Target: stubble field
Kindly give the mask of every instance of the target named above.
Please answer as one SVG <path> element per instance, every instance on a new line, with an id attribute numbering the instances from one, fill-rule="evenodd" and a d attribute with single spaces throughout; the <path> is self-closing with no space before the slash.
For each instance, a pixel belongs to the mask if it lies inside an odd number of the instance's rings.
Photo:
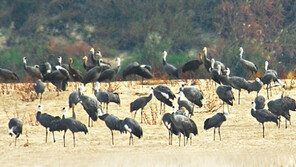
<path id="1" fill-rule="evenodd" d="M 73 147 L 72 134 L 68 131 L 66 137 L 66 147 L 63 147 L 63 132 L 55 133 L 57 143 L 53 143 L 51 132 L 49 133 L 48 142 L 45 144 L 45 128 L 37 123 L 35 117 L 39 100 L 35 99 L 31 88 L 32 84 L 1 84 L 0 109 L 0 166 L 295 166 L 296 147 L 296 114 L 292 111 L 291 116 L 292 124 L 287 129 L 283 128 L 284 120 L 280 129 L 273 123 L 267 123 L 265 127 L 265 139 L 262 138 L 262 127 L 251 115 L 251 102 L 257 96 L 255 92 L 249 94 L 242 90 L 240 106 L 236 100 L 234 106 L 230 108 L 230 113 L 221 128 L 222 141 L 213 141 L 213 129 L 206 131 L 202 128 L 206 118 L 213 116 L 217 112 L 222 112 L 221 101 L 216 97 L 214 85 L 207 80 L 199 80 L 195 86 L 203 91 L 205 97 L 203 101 L 204 107 L 194 109 L 195 114 L 192 118 L 198 126 L 198 135 L 193 137 L 192 145 L 187 144 L 184 148 L 182 141 L 179 148 L 177 136 L 173 136 L 173 146 L 168 146 L 168 131 L 161 122 L 161 115 L 159 115 L 159 103 L 154 96 L 152 100 L 145 108 L 145 119 L 142 125 L 144 134 L 142 139 L 134 138 L 134 146 L 128 146 L 128 134 L 114 133 L 115 145 L 111 146 L 111 134 L 103 121 L 99 120 L 90 128 L 88 134 L 80 133 L 76 134 L 76 147 Z M 162 81 L 149 81 L 143 87 L 137 82 L 114 82 L 110 88 L 120 94 L 121 105 L 109 104 L 109 112 L 121 118 L 130 117 L 129 104 L 138 97 L 147 95 L 150 84 L 158 84 Z M 47 84 L 47 88 L 42 100 L 43 111 L 49 114 L 63 116 L 62 108 L 68 105 L 68 95 L 76 89 L 78 84 L 70 83 L 68 88 L 58 96 L 51 84 Z M 23 133 L 14 147 L 14 139 L 8 135 L 8 120 L 13 117 L 18 117 L 23 121 L 24 125 Z M 80 104 L 76 108 L 76 118 L 87 125 L 88 116 Z M 291 81 L 286 79 L 288 90 L 284 93 L 292 98 L 296 97 L 295 89 L 291 88 Z M 175 94 L 179 88 L 181 80 L 167 83 Z M 84 94 L 94 97 L 89 83 Z M 281 92 L 279 88 L 275 87 L 272 92 L 272 99 Z M 107 90 L 108 84 L 102 83 L 102 88 Z M 140 111 L 135 119 L 140 123 Z M 262 89 L 260 94 L 266 96 L 266 90 Z M 172 112 L 171 107 L 166 107 L 166 112 Z M 236 98 L 238 91 L 234 91 Z M 219 110 L 214 112 L 208 110 Z"/>

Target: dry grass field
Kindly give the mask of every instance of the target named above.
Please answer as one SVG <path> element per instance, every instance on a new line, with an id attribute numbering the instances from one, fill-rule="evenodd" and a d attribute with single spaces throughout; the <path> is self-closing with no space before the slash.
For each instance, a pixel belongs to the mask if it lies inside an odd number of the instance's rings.
<path id="1" fill-rule="evenodd" d="M 168 131 L 161 122 L 161 115 L 159 115 L 159 103 L 154 97 L 145 109 L 145 122 L 141 124 L 144 134 L 142 139 L 134 138 L 134 146 L 128 146 L 128 134 L 114 133 L 115 145 L 111 146 L 111 134 L 103 121 L 99 120 L 94 123 L 94 127 L 89 128 L 89 132 L 86 136 L 82 133 L 76 134 L 76 147 L 73 147 L 72 133 L 67 132 L 66 139 L 66 147 L 63 147 L 63 132 L 55 133 L 57 142 L 53 143 L 51 132 L 49 133 L 48 142 L 45 144 L 45 129 L 37 123 L 35 117 L 39 100 L 36 100 L 31 84 L 1 84 L 0 109 L 0 166 L 272 166 L 296 166 L 296 113 L 291 112 L 292 124 L 286 128 L 278 128 L 272 123 L 266 123 L 266 132 L 264 140 L 262 136 L 262 127 L 251 115 L 251 102 L 256 96 L 255 92 L 249 94 L 243 90 L 241 97 L 241 105 L 237 105 L 237 100 L 231 109 L 226 121 L 221 128 L 222 141 L 213 141 L 213 129 L 206 131 L 202 128 L 206 118 L 210 117 L 216 113 L 222 111 L 221 102 L 215 94 L 215 88 L 209 81 L 199 80 L 196 86 L 204 92 L 204 108 L 195 108 L 195 114 L 192 118 L 197 124 L 199 134 L 193 137 L 193 144 L 179 147 L 177 137 L 173 135 L 173 146 L 168 146 Z M 121 118 L 130 117 L 129 104 L 138 97 L 147 95 L 150 84 L 158 84 L 162 81 L 148 81 L 143 87 L 137 82 L 115 82 L 109 89 L 119 92 L 121 99 L 121 105 L 109 104 L 109 112 Z M 51 84 L 47 84 L 47 88 L 42 101 L 44 112 L 54 115 L 62 116 L 62 107 L 68 106 L 68 95 L 77 88 L 77 84 L 71 82 L 68 88 L 58 96 Z M 14 146 L 14 139 L 8 135 L 8 120 L 13 117 L 19 117 L 24 123 L 23 133 L 18 139 L 17 146 Z M 76 108 L 77 119 L 86 124 L 88 117 L 80 104 Z M 286 80 L 288 89 L 285 94 L 296 99 L 296 93 L 293 88 L 294 84 L 291 80 Z M 180 81 L 175 81 L 167 84 L 174 92 L 178 91 Z M 271 100 L 280 93 L 280 88 L 273 88 Z M 86 88 L 86 95 L 94 96 L 91 89 L 91 83 Z M 260 93 L 266 97 L 266 90 L 262 89 Z M 135 118 L 140 122 L 140 111 Z M 103 83 L 102 88 L 107 90 L 108 85 Z M 171 112 L 172 108 L 166 107 L 166 112 Z M 237 97 L 237 91 L 235 91 L 235 97 Z"/>

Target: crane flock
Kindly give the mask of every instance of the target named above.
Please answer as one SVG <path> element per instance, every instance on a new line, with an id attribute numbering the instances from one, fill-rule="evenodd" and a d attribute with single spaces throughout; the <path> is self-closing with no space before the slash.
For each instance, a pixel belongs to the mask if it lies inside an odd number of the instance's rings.
<path id="1" fill-rule="evenodd" d="M 114 145 L 114 138 L 113 131 L 118 131 L 121 133 L 130 133 L 129 145 L 133 145 L 133 135 L 140 139 L 143 135 L 143 129 L 136 119 L 136 113 L 141 108 L 141 117 L 140 122 L 143 123 L 143 117 L 144 109 L 154 96 L 160 103 L 160 114 L 163 122 L 169 133 L 169 145 L 172 145 L 172 138 L 173 134 L 178 136 L 180 146 L 182 134 L 184 138 L 184 146 L 188 143 L 189 138 L 191 145 L 192 135 L 198 135 L 198 130 L 195 122 L 191 119 L 194 114 L 194 107 L 203 107 L 203 102 L 204 96 L 203 92 L 194 86 L 185 86 L 186 83 L 182 82 L 178 92 L 179 96 L 177 100 L 178 107 L 173 106 L 176 96 L 169 86 L 162 84 L 149 88 L 148 92 L 148 96 L 139 97 L 130 102 L 130 113 L 134 112 L 133 118 L 128 117 L 121 119 L 112 114 L 108 113 L 108 105 L 112 102 L 120 105 L 120 98 L 118 93 L 107 90 L 100 90 L 100 86 L 102 82 L 112 82 L 119 77 L 121 66 L 121 59 L 117 57 L 117 65 L 112 68 L 110 64 L 103 61 L 101 52 L 91 48 L 89 56 L 84 56 L 82 65 L 85 71 L 80 71 L 73 66 L 73 60 L 71 57 L 68 64 L 62 64 L 62 57 L 58 57 L 56 64 L 51 64 L 47 62 L 31 66 L 27 65 L 28 59 L 23 57 L 24 69 L 34 82 L 33 88 L 40 99 L 36 116 L 36 120 L 45 128 L 46 132 L 45 142 L 47 142 L 48 130 L 53 133 L 53 142 L 55 142 L 54 131 L 64 131 L 63 141 L 65 147 L 65 135 L 68 129 L 73 133 L 73 144 L 75 148 L 75 133 L 80 132 L 87 134 L 93 125 L 93 121 L 103 120 L 111 132 L 111 144 Z M 268 61 L 265 62 L 265 73 L 260 77 L 257 76 L 258 68 L 256 64 L 243 58 L 244 51 L 242 47 L 239 48 L 239 64 L 245 72 L 256 76 L 255 80 L 251 81 L 239 76 L 230 76 L 230 69 L 222 62 L 208 56 L 208 50 L 205 46 L 202 53 L 198 54 L 199 59 L 195 59 L 188 62 L 179 68 L 167 62 L 168 52 L 164 50 L 162 60 L 163 70 L 167 75 L 169 79 L 180 79 L 179 71 L 183 73 L 189 71 L 198 72 L 203 64 L 212 80 L 219 85 L 216 89 L 217 96 L 222 100 L 223 106 L 223 112 L 214 115 L 204 121 L 204 130 L 214 127 L 214 141 L 215 137 L 216 128 L 218 128 L 219 137 L 221 141 L 220 127 L 230 113 L 229 107 L 225 111 L 224 102 L 232 106 L 236 100 L 233 93 L 233 89 L 238 90 L 238 104 L 240 104 L 240 94 L 243 89 L 250 93 L 254 91 L 258 94 L 252 103 L 251 110 L 251 115 L 263 126 L 263 139 L 264 137 L 264 123 L 269 122 L 275 122 L 280 128 L 280 116 L 286 119 L 285 127 L 287 128 L 287 121 L 291 120 L 289 110 L 296 111 L 296 103 L 294 99 L 283 95 L 279 98 L 272 100 L 267 103 L 268 109 L 265 109 L 265 99 L 262 95 L 258 95 L 264 84 L 266 84 L 267 98 L 271 96 L 271 82 L 278 82 L 283 89 L 285 89 L 285 85 L 280 79 L 276 71 L 272 69 L 268 69 Z M 69 108 L 72 109 L 72 117 L 67 117 L 68 113 L 68 107 L 63 107 L 63 113 L 61 117 L 43 113 L 42 97 L 46 89 L 45 84 L 47 81 L 55 85 L 58 93 L 65 90 L 69 81 L 79 82 L 82 83 L 78 88 L 69 95 L 68 103 Z M 129 76 L 141 76 L 143 85 L 143 79 L 150 79 L 154 77 L 152 67 L 149 65 L 132 62 L 122 71 L 122 78 L 125 79 Z M 21 120 L 17 118 L 12 118 L 9 122 L 9 135 L 15 135 L 15 142 L 22 132 L 23 125 Z M 0 68 L 0 76 L 5 83 L 10 82 L 18 82 L 19 78 L 15 73 L 9 70 Z M 89 117 L 87 126 L 77 119 L 75 112 L 75 106 L 81 104 Z M 95 98 L 83 94 L 86 84 L 92 83 Z M 165 112 L 165 105 L 172 107 L 172 112 Z M 87 62 L 89 58 L 92 62 Z M 104 102 L 105 107 L 101 107 Z"/>

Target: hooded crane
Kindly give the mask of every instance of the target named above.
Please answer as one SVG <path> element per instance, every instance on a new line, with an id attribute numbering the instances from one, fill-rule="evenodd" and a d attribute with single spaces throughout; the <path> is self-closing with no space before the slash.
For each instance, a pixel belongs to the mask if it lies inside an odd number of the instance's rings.
<path id="1" fill-rule="evenodd" d="M 0 78 L 2 78 L 5 83 L 19 81 L 19 78 L 16 73 L 13 72 L 7 69 L 0 68 Z"/>
<path id="2" fill-rule="evenodd" d="M 242 56 L 244 51 L 242 47 L 239 48 L 240 52 L 240 59 L 239 61 L 243 69 L 247 72 L 251 72 L 252 76 L 254 72 L 255 75 L 256 74 L 258 69 L 256 65 L 252 62 L 244 59 L 243 58 Z"/>
<path id="3" fill-rule="evenodd" d="M 202 53 L 199 53 L 199 58 L 201 59 L 197 59 L 186 62 L 182 67 L 182 72 L 184 73 L 188 71 L 193 71 L 191 72 L 198 70 L 201 65 L 203 64 L 202 59 Z"/>
<path id="4" fill-rule="evenodd" d="M 82 82 L 83 80 L 83 73 L 80 71 L 76 69 L 72 66 L 74 61 L 73 60 L 72 58 L 69 58 L 69 65 L 68 63 L 69 69 L 69 73 L 74 82 Z"/>
<path id="5" fill-rule="evenodd" d="M 226 71 L 227 73 L 225 65 L 221 62 L 220 61 L 216 61 L 213 57 L 211 60 L 211 64 L 214 63 L 214 68 L 217 69 L 218 69 L 218 66 L 222 67 L 221 68 L 221 73 L 224 75 L 226 75 Z"/>
<path id="6" fill-rule="evenodd" d="M 14 118 L 10 119 L 10 120 L 8 124 L 8 128 L 9 128 L 8 134 L 11 136 L 15 135 L 15 147 L 16 145 L 16 141 L 17 139 L 22 133 L 23 124 L 22 121 L 17 118 Z"/>
<path id="7" fill-rule="evenodd" d="M 77 91 L 74 91 L 70 94 L 68 100 L 69 98 L 69 108 L 72 108 L 72 112 L 76 110 L 75 109 L 76 105 L 80 102 L 80 98 L 79 97 L 82 92 L 78 89 Z"/>
<path id="8" fill-rule="evenodd" d="M 50 73 L 46 75 L 45 74 L 44 81 L 50 81 L 53 85 L 57 86 L 56 87 L 59 95 L 59 92 L 63 90 L 64 92 L 66 89 L 66 83 L 70 76 L 69 77 L 69 72 L 64 68 L 60 66 L 56 66 L 56 70 L 55 70 Z"/>
<path id="9" fill-rule="evenodd" d="M 296 104 L 295 100 L 287 96 L 277 99 L 273 100 L 272 100 L 267 103 L 268 107 L 269 112 L 270 111 L 277 116 L 282 116 L 286 119 L 285 122 L 285 128 L 287 128 L 287 119 L 291 124 L 290 118 L 291 120 L 291 117 L 289 111 L 289 110 L 296 111 Z M 280 123 L 279 126 L 280 128 Z"/>
<path id="10" fill-rule="evenodd" d="M 129 118 L 125 118 L 122 123 L 123 127 L 125 131 L 125 132 L 129 132 L 130 134 L 129 141 L 129 145 L 133 144 L 133 135 L 134 135 L 140 139 L 143 135 L 143 131 L 142 128 L 135 119 Z"/>
<path id="11" fill-rule="evenodd" d="M 46 136 L 45 141 L 47 144 L 48 129 L 50 126 L 52 122 L 53 121 L 55 120 L 59 120 L 62 119 L 58 116 L 55 117 L 46 113 L 42 113 L 42 106 L 40 105 L 38 105 L 38 111 L 36 116 L 36 120 L 44 127 L 45 127 L 46 131 Z M 53 136 L 53 140 L 54 142 L 56 141 L 54 136 L 54 132 L 52 132 Z"/>
<path id="12" fill-rule="evenodd" d="M 87 62 L 88 64 L 88 60 L 87 56 L 85 56 L 81 59 L 85 60 L 83 62 L 83 68 L 87 71 L 91 70 L 93 68 L 97 66 L 93 65 L 88 65 Z"/>
<path id="13" fill-rule="evenodd" d="M 35 83 L 34 84 L 33 86 L 35 91 L 37 95 L 38 98 L 39 96 L 40 93 L 40 103 L 41 105 L 42 97 L 42 96 L 45 90 L 45 84 L 40 80 L 42 79 L 37 79 L 39 80 Z"/>
<path id="14" fill-rule="evenodd" d="M 72 117 L 66 118 L 65 118 L 67 115 L 68 111 L 67 107 L 64 107 L 63 110 L 65 113 L 63 114 L 62 121 L 62 125 L 64 126 L 72 132 L 73 136 L 73 144 L 75 148 L 75 133 L 78 132 L 84 132 L 86 134 L 88 133 L 88 129 L 87 129 L 86 125 L 85 125 L 79 121 L 77 120 L 76 119 L 75 113 L 73 111 L 72 114 L 73 114 Z M 65 146 L 65 136 L 67 129 L 66 131 L 65 129 L 63 138 L 64 142 L 64 148 Z"/>
<path id="15" fill-rule="evenodd" d="M 43 76 L 43 77 L 48 74 L 51 73 L 52 69 L 52 65 L 48 62 L 44 62 L 39 65 L 39 69 Z"/>
<path id="16" fill-rule="evenodd" d="M 261 89 L 264 84 L 260 79 L 261 78 L 256 78 L 254 82 L 249 82 L 248 80 L 248 91 L 247 89 L 248 93 L 255 91 L 257 92 L 257 96 L 256 94 L 257 97 Z"/>
<path id="17" fill-rule="evenodd" d="M 185 96 L 189 101 L 198 106 L 201 107 L 203 106 L 202 101 L 204 97 L 203 98 L 203 94 L 202 91 L 192 86 L 190 86 L 184 87 L 185 83 L 181 83 L 180 91 L 182 91 Z"/>
<path id="18" fill-rule="evenodd" d="M 265 109 L 256 109 L 256 103 L 252 102 L 252 104 L 251 115 L 255 118 L 256 118 L 257 121 L 262 124 L 263 132 L 263 139 L 264 137 L 264 123 L 267 122 L 273 122 L 277 124 L 278 126 L 278 117 L 271 112 Z"/>
<path id="19" fill-rule="evenodd" d="M 216 128 L 218 128 L 218 131 L 220 140 L 221 142 L 221 139 L 220 128 L 223 122 L 226 121 L 226 116 L 224 116 L 229 114 L 229 113 L 224 111 L 223 113 L 218 113 L 210 118 L 206 119 L 204 123 L 204 129 L 207 130 L 213 127 L 214 127 L 214 136 L 213 140 L 215 141 L 215 138 Z"/>
<path id="20" fill-rule="evenodd" d="M 277 82 L 281 85 L 282 88 L 285 88 L 285 83 L 284 83 L 279 79 L 277 77 L 275 73 L 271 72 L 266 72 L 261 78 L 260 80 L 264 83 L 262 84 L 266 84 L 267 86 L 266 85 L 267 95 L 268 100 L 269 98 L 269 90 L 271 95 L 271 83 L 272 81 Z"/>
<path id="21" fill-rule="evenodd" d="M 106 114 L 99 116 L 100 119 L 104 121 L 106 125 L 110 130 L 111 131 L 112 145 L 114 145 L 114 138 L 113 131 L 116 130 L 121 132 L 119 133 L 123 133 L 125 130 L 123 126 L 123 120 L 121 120 L 117 117 L 111 114 L 106 113 Z"/>
<path id="22" fill-rule="evenodd" d="M 247 90 L 248 90 L 249 86 L 249 84 L 247 80 L 241 77 L 235 76 L 229 77 L 230 71 L 229 67 L 228 69 L 227 67 L 227 74 L 226 74 L 228 78 L 229 82 L 233 88 L 238 90 L 238 104 L 240 104 L 240 94 L 242 89 Z"/>
<path id="23" fill-rule="evenodd" d="M 173 106 L 172 101 L 169 100 L 174 100 L 175 96 L 176 97 L 172 91 L 165 85 L 159 85 L 153 89 L 153 93 L 156 98 L 156 99 L 160 101 L 160 115 L 162 112 L 162 103 L 164 103 L 164 111 L 165 109 L 165 105 L 171 106 L 171 107 Z"/>
<path id="24" fill-rule="evenodd" d="M 223 112 L 224 110 L 224 103 L 228 103 L 226 104 L 233 106 L 233 100 L 235 100 L 232 90 L 232 87 L 227 85 L 221 85 L 223 86 L 219 86 L 216 91 L 216 92 L 218 96 L 223 102 Z M 229 107 L 228 110 L 229 112 Z"/>
<path id="25" fill-rule="evenodd" d="M 171 80 L 171 78 L 175 78 L 177 79 L 179 78 L 178 69 L 174 66 L 171 64 L 167 63 L 166 59 L 167 55 L 167 51 L 164 51 L 163 54 L 164 55 L 163 58 L 163 68 L 169 77 Z"/>
<path id="26" fill-rule="evenodd" d="M 181 135 L 180 134 L 183 134 L 184 138 L 184 147 L 188 141 L 188 138 L 190 138 L 190 145 L 192 139 L 190 135 L 190 134 L 197 135 L 198 133 L 197 127 L 195 123 L 189 118 L 183 115 L 177 115 L 176 112 L 174 112 L 170 115 L 171 125 L 177 132 L 179 132 L 179 145 L 180 147 L 180 143 Z M 186 143 L 185 141 L 185 136 L 187 141 Z"/>
<path id="27" fill-rule="evenodd" d="M 86 74 L 84 75 L 83 80 L 83 84 L 86 85 L 86 84 L 91 82 L 95 82 L 99 79 L 101 72 L 101 68 L 98 66 L 93 67 L 92 69 L 88 70 Z"/>
<path id="28" fill-rule="evenodd" d="M 62 58 L 60 55 L 57 59 L 58 61 L 58 65 L 64 68 L 68 71 L 69 71 L 69 64 L 63 64 L 62 62 Z"/>
<path id="29" fill-rule="evenodd" d="M 203 59 L 203 61 L 204 65 L 207 71 L 210 72 L 211 65 L 211 61 L 207 56 L 207 49 L 205 46 L 203 49 L 204 54 Z"/>
<path id="30" fill-rule="evenodd" d="M 81 85 L 78 89 L 79 93 L 79 98 L 84 109 L 87 113 L 89 116 L 88 123 L 88 127 L 90 127 L 90 119 L 91 117 L 92 121 L 97 121 L 98 117 L 98 113 L 103 113 L 102 107 L 101 106 L 99 102 L 95 99 L 91 97 L 86 96 L 82 94 L 83 92 L 84 87 L 82 86 Z"/>
<path id="31" fill-rule="evenodd" d="M 110 91 L 100 91 L 100 84 L 99 82 L 95 82 L 94 90 L 94 94 L 99 102 L 101 103 L 105 103 L 105 110 L 108 114 L 108 106 L 110 102 L 113 102 L 119 105 L 120 105 L 120 98 L 118 93 L 114 92 L 114 93 Z"/>
<path id="32" fill-rule="evenodd" d="M 149 79 L 153 78 L 153 74 L 151 73 L 152 67 L 148 65 L 141 65 L 137 62 L 133 62 L 131 63 L 124 69 L 122 75 L 125 80 L 127 76 L 132 75 L 137 75 L 141 77 L 142 79 L 142 86 L 143 84 L 143 79 L 146 78 L 144 79 Z"/>
<path id="33" fill-rule="evenodd" d="M 133 113 L 131 112 L 135 111 L 134 116 L 135 119 L 136 115 L 136 114 L 139 109 L 141 109 L 141 124 L 143 121 L 142 122 L 143 116 L 143 110 L 144 108 L 147 104 L 148 103 L 150 102 L 152 98 L 153 90 L 155 88 L 151 87 L 149 89 L 149 95 L 146 97 L 142 97 L 138 98 L 131 103 L 130 104 L 130 112 Z"/>
<path id="34" fill-rule="evenodd" d="M 115 78 L 120 68 L 120 59 L 118 56 L 117 61 L 117 66 L 113 68 L 107 69 L 103 71 L 102 72 L 99 77 L 98 80 L 99 82 L 108 81 L 109 81 L 109 83 L 113 81 Z"/>
<path id="35" fill-rule="evenodd" d="M 23 57 L 24 68 L 26 72 L 30 75 L 33 81 L 36 81 L 38 79 L 43 79 L 42 73 L 40 72 L 39 65 L 31 66 L 27 66 L 27 57 Z"/>
<path id="36" fill-rule="evenodd" d="M 221 67 L 219 64 L 216 70 L 214 67 L 214 61 L 212 61 L 211 66 L 211 68 L 209 68 L 209 72 L 211 73 L 211 79 L 216 83 L 220 85 L 221 83 L 219 79 L 219 77 L 221 74 Z"/>
<path id="37" fill-rule="evenodd" d="M 184 108 L 188 111 L 189 117 L 193 116 L 194 104 L 189 101 L 188 101 L 183 92 L 184 91 L 180 91 L 179 93 L 179 97 L 177 102 L 179 106 L 178 108 L 180 111 L 181 107 L 186 107 Z"/>
<path id="38" fill-rule="evenodd" d="M 95 56 L 95 52 L 94 48 L 91 48 L 90 51 L 90 55 L 89 56 L 91 60 L 93 65 L 96 66 L 100 65 L 99 64 L 99 59 L 96 59 Z"/>

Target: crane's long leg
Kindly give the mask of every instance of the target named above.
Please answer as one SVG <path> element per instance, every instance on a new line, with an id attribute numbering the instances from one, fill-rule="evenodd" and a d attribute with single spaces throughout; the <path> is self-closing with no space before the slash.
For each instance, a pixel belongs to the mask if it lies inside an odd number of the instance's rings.
<path id="1" fill-rule="evenodd" d="M 162 113 L 162 102 L 160 102 L 160 116 Z"/>
<path id="2" fill-rule="evenodd" d="M 130 133 L 129 141 L 129 145 L 131 145 L 131 140 L 132 134 Z"/>
<path id="3" fill-rule="evenodd" d="M 268 83 L 266 87 L 267 93 L 267 99 L 269 99 L 268 87 Z"/>
<path id="4" fill-rule="evenodd" d="M 171 144 L 172 146 L 172 136 L 173 136 L 172 132 L 170 132 L 170 136 Z"/>
<path id="5" fill-rule="evenodd" d="M 171 137 L 170 139 L 171 135 L 170 130 L 168 130 L 169 134 L 169 145 L 171 145 L 170 141 Z"/>
<path id="6" fill-rule="evenodd" d="M 263 131 L 263 139 L 264 137 L 264 123 L 262 123 Z"/>
<path id="7" fill-rule="evenodd" d="M 74 132 L 72 132 L 73 136 L 73 144 L 75 148 L 75 136 Z"/>
<path id="8" fill-rule="evenodd" d="M 287 128 L 287 119 L 285 119 L 285 128 Z"/>
<path id="9" fill-rule="evenodd" d="M 88 122 L 88 127 L 90 127 L 90 117 L 89 115 Z"/>
<path id="10" fill-rule="evenodd" d="M 165 108 L 166 104 L 164 104 L 164 114 L 165 112 Z"/>
<path id="11" fill-rule="evenodd" d="M 143 123 L 142 118 L 143 120 L 143 108 L 141 108 L 141 123 Z"/>
<path id="12" fill-rule="evenodd" d="M 215 141 L 215 132 L 216 128 L 214 126 L 214 136 L 213 140 Z"/>
<path id="13" fill-rule="evenodd" d="M 240 104 L 240 89 L 238 92 L 238 104 Z"/>
<path id="14" fill-rule="evenodd" d="M 180 148 L 181 137 L 180 133 L 178 136 L 179 140 L 179 146 Z"/>
<path id="15" fill-rule="evenodd" d="M 40 105 L 42 101 L 42 94 L 41 92 L 40 99 Z"/>
<path id="16" fill-rule="evenodd" d="M 136 116 L 137 111 L 135 111 L 134 114 L 134 118 L 135 120 Z"/>
<path id="17" fill-rule="evenodd" d="M 107 105 L 106 109 L 106 113 L 108 113 L 108 103 L 105 105 Z"/>
<path id="18" fill-rule="evenodd" d="M 53 136 L 53 142 L 55 143 L 56 142 L 54 134 L 54 131 L 52 132 Z"/>
<path id="19" fill-rule="evenodd" d="M 184 141 L 184 147 L 186 145 L 185 140 L 185 135 L 183 135 Z"/>
<path id="20" fill-rule="evenodd" d="M 64 146 L 65 148 L 65 137 L 66 131 L 64 131 L 63 140 Z"/>
<path id="21" fill-rule="evenodd" d="M 46 136 L 45 141 L 47 144 L 47 141 L 48 131 L 46 127 Z"/>
<path id="22" fill-rule="evenodd" d="M 270 97 L 272 97 L 272 91 L 271 88 L 272 90 L 271 84 L 270 82 L 269 89 L 270 93 Z"/>
<path id="23" fill-rule="evenodd" d="M 220 127 L 218 127 L 218 131 L 220 140 L 221 142 L 221 136 L 220 131 Z"/>
<path id="24" fill-rule="evenodd" d="M 190 145 L 192 145 L 192 136 L 190 136 Z"/>
<path id="25" fill-rule="evenodd" d="M 112 143 L 113 146 L 114 144 L 113 131 L 111 130 Z"/>

